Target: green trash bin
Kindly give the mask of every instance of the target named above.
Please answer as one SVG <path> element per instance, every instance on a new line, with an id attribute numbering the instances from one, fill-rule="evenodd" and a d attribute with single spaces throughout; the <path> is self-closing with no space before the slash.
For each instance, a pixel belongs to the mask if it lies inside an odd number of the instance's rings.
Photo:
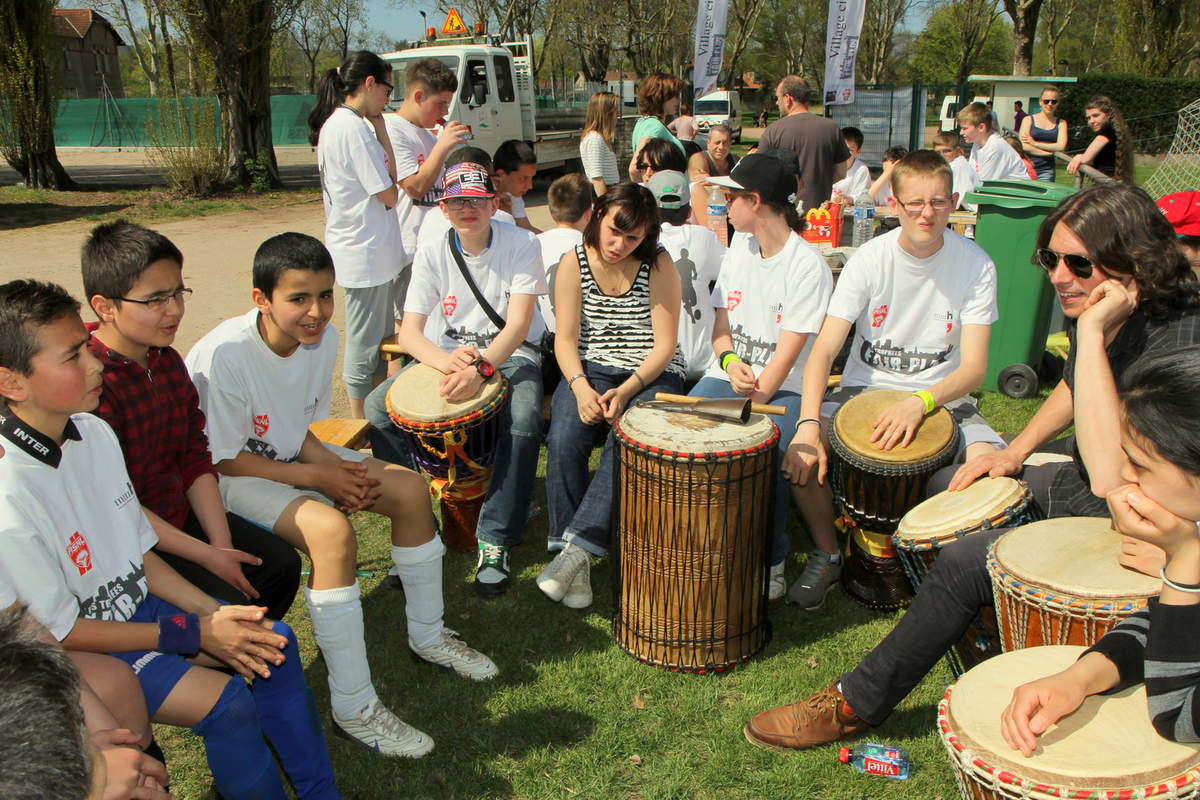
<path id="1" fill-rule="evenodd" d="M 987 369 L 982 388 L 1000 392 L 1011 397 L 1032 397 L 1039 389 L 1037 370 L 1042 360 L 1054 293 L 1042 270 L 1030 265 L 1038 229 L 1045 216 L 1065 198 L 1074 193 L 1074 189 L 1051 183 L 1031 180 L 1005 181 L 985 181 L 977 190 L 967 193 L 965 201 L 978 205 L 978 218 L 975 228 L 975 241 L 992 259 L 997 269 L 997 301 L 999 318 L 991 329 Z"/>

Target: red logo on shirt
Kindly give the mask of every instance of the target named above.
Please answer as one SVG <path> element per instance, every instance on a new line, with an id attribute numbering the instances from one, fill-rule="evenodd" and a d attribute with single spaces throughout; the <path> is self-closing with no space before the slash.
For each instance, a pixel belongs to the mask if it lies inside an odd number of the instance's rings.
<path id="1" fill-rule="evenodd" d="M 727 311 L 732 311 L 739 305 L 742 299 L 742 292 L 740 291 L 732 291 L 727 294 Z"/>
<path id="2" fill-rule="evenodd" d="M 456 296 L 450 295 L 443 299 L 442 304 L 444 315 L 448 317 L 452 316 L 457 306 Z"/>
<path id="3" fill-rule="evenodd" d="M 85 574 L 92 569 L 92 562 L 88 545 L 80 533 L 77 531 L 72 534 L 69 540 L 66 551 L 68 556 L 76 566 L 81 576 Z"/>
<path id="4" fill-rule="evenodd" d="M 266 434 L 270 427 L 269 414 L 262 414 L 260 415 L 255 415 L 253 419 L 253 423 L 255 435 L 260 437 Z"/>
<path id="5" fill-rule="evenodd" d="M 872 328 L 878 328 L 882 326 L 888 314 L 888 306 L 884 304 L 876 308 L 872 312 Z"/>

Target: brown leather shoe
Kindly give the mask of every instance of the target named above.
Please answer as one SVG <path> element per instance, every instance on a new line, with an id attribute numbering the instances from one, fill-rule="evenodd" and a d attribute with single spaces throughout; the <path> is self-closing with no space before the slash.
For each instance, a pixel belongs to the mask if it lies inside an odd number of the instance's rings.
<path id="1" fill-rule="evenodd" d="M 744 736 L 752 745 L 776 751 L 799 750 L 861 736 L 870 726 L 855 715 L 838 689 L 836 681 L 827 688 L 800 701 L 767 710 L 754 716 L 744 728 Z"/>

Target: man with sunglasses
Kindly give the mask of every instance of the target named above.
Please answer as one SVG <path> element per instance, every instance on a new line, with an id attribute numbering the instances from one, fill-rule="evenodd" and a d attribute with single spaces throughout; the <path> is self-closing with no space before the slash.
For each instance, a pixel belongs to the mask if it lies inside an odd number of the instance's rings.
<path id="1" fill-rule="evenodd" d="M 961 468 L 952 486 L 965 486 L 978 475 L 1019 475 L 1031 484 L 1036 500 L 1050 516 L 1107 514 L 1103 496 L 1127 482 L 1119 474 L 1124 462 L 1116 386 L 1125 370 L 1139 359 L 1200 343 L 1200 285 L 1174 242 L 1173 231 L 1144 190 L 1125 184 L 1098 185 L 1069 197 L 1046 217 L 1038 232 L 1034 263 L 1047 271 L 1068 321 L 1067 332 L 1072 344 L 1063 379 L 1023 431 L 1006 449 L 971 460 Z M 988 547 L 1005 531 L 997 530 L 970 535 L 944 548 L 911 605 L 892 632 L 853 669 L 806 699 L 762 712 L 747 723 L 745 735 L 753 744 L 773 749 L 803 749 L 855 737 L 880 724 L 961 636 L 978 613 L 989 613 L 993 598 L 985 560 Z M 1076 431 L 1073 461 L 1039 467 L 1022 467 L 1024 457 L 1074 423 Z M 1158 548 L 1127 538 L 1120 559 L 1123 565 L 1156 576 L 1166 557 Z"/>

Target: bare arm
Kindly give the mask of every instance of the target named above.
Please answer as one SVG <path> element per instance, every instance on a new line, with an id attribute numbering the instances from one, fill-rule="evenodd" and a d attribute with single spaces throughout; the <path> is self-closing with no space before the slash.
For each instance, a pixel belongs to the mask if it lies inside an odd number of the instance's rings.
<path id="1" fill-rule="evenodd" d="M 590 179 L 597 197 L 601 196 L 607 191 L 607 186 L 602 177 L 596 177 Z"/>
<path id="2" fill-rule="evenodd" d="M 780 335 L 774 354 L 758 375 L 757 388 L 750 396 L 753 401 L 761 403 L 769 403 L 792 369 L 810 334 L 783 330 Z"/>
<path id="3" fill-rule="evenodd" d="M 832 364 L 850 330 L 852 323 L 837 317 L 826 315 L 804 369 L 802 382 L 801 419 L 820 419 L 820 409 L 827 385 Z M 782 431 L 781 436 L 792 436 L 785 458 L 794 483 L 805 484 L 814 476 L 820 484 L 824 482 L 827 462 L 827 456 L 820 438 L 820 426 L 813 424 L 803 424 L 794 431 Z"/>
<path id="4" fill-rule="evenodd" d="M 459 121 L 446 121 L 430 154 L 422 164 L 418 171 L 400 180 L 399 185 L 411 199 L 423 198 L 435 185 L 442 171 L 445 159 L 449 152 L 466 141 L 467 126 Z"/>
<path id="5" fill-rule="evenodd" d="M 709 168 L 708 161 L 704 153 L 693 153 L 688 160 L 688 177 L 690 181 L 696 181 L 703 177 L 709 177 Z"/>
<path id="6" fill-rule="evenodd" d="M 600 402 L 600 396 L 591 385 L 584 373 L 578 347 L 582 308 L 581 285 L 581 267 L 574 250 L 566 252 L 560 261 L 555 282 L 555 318 L 556 322 L 555 355 L 565 381 L 575 397 L 580 420 L 588 424 L 596 424 L 603 419 L 604 409 Z"/>
<path id="7" fill-rule="evenodd" d="M 628 166 L 628 176 L 633 183 L 641 183 L 641 171 L 636 166 L 645 145 L 652 137 L 647 136 L 642 138 L 634 149 L 634 152 Z"/>
<path id="8" fill-rule="evenodd" d="M 1069 173 L 1074 174 L 1078 172 L 1080 165 L 1084 164 L 1091 165 L 1096 157 L 1104 147 L 1108 144 L 1109 140 L 1106 136 L 1097 135 L 1083 153 L 1077 155 L 1072 158 L 1067 168 Z"/>

